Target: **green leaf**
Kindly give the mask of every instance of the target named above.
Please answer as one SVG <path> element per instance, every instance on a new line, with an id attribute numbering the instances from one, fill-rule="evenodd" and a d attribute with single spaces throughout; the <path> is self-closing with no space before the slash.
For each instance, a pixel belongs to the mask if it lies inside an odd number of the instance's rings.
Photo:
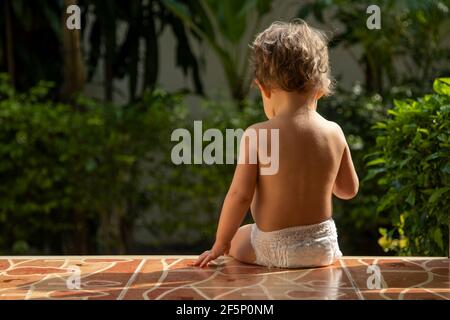
<path id="1" fill-rule="evenodd" d="M 394 99 L 393 102 L 395 107 L 398 108 L 404 108 L 410 106 L 410 105 L 407 100 L 400 100 Z"/>
<path id="2" fill-rule="evenodd" d="M 387 128 L 387 124 L 384 122 L 379 122 L 372 126 L 373 129 L 385 129 Z"/>
<path id="3" fill-rule="evenodd" d="M 424 160 L 427 161 L 439 158 L 448 158 L 448 152 L 444 151 L 438 151 L 426 157 Z"/>
<path id="4" fill-rule="evenodd" d="M 366 154 L 363 156 L 363 160 L 365 160 L 370 157 L 374 156 L 378 156 L 382 154 L 383 154 L 383 153 L 379 151 L 374 151 L 376 152 L 373 152 Z"/>
<path id="5" fill-rule="evenodd" d="M 188 7 L 184 4 L 177 1 L 171 0 L 162 0 L 161 3 L 168 9 L 173 13 L 178 16 L 187 24 L 193 24 L 193 22 L 190 15 Z"/>
<path id="6" fill-rule="evenodd" d="M 373 166 L 378 164 L 385 163 L 385 159 L 383 158 L 378 158 L 376 159 L 375 159 L 371 161 L 370 161 L 365 165 L 368 166 Z"/>
<path id="7" fill-rule="evenodd" d="M 85 169 L 87 172 L 91 172 L 94 171 L 97 167 L 97 163 L 94 159 L 90 158 L 86 161 L 85 165 Z"/>
<path id="8" fill-rule="evenodd" d="M 433 84 L 433 88 L 435 92 L 444 95 L 450 95 L 450 78 L 438 78 L 437 80 L 436 78 Z"/>
<path id="9" fill-rule="evenodd" d="M 384 168 L 376 168 L 368 170 L 368 173 L 361 182 L 365 182 L 373 178 L 374 177 L 378 174 L 386 171 L 386 169 Z"/>
<path id="10" fill-rule="evenodd" d="M 433 235 L 433 239 L 440 249 L 443 249 L 444 246 L 443 241 L 443 235 L 440 228 L 438 227 L 437 226 L 434 230 Z"/>
<path id="11" fill-rule="evenodd" d="M 414 206 L 415 202 L 415 194 L 414 192 L 410 192 L 406 200 L 405 201 L 412 206 Z"/>
<path id="12" fill-rule="evenodd" d="M 428 203 L 433 203 L 437 201 L 443 194 L 450 190 L 450 187 L 445 187 L 443 188 L 439 188 L 435 190 L 434 191 L 431 195 L 428 201 L 430 202 Z"/>
<path id="13" fill-rule="evenodd" d="M 379 213 L 393 205 L 394 202 L 397 196 L 397 194 L 391 193 L 389 194 L 388 194 L 382 198 L 377 208 L 377 213 Z"/>
<path id="14" fill-rule="evenodd" d="M 450 162 L 449 162 L 445 164 L 443 168 L 441 168 L 441 172 L 443 172 L 447 174 L 450 174 Z"/>
<path id="15" fill-rule="evenodd" d="M 417 132 L 421 132 L 427 134 L 425 135 L 429 135 L 430 134 L 428 129 L 423 128 L 419 128 L 418 127 Z"/>
<path id="16" fill-rule="evenodd" d="M 387 113 L 391 115 L 397 116 L 398 114 L 398 112 L 391 109 L 387 110 Z"/>

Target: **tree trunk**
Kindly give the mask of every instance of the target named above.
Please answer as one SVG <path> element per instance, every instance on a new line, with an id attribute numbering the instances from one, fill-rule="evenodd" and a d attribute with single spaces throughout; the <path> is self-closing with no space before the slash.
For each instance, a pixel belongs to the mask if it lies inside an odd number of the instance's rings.
<path id="1" fill-rule="evenodd" d="M 64 9 L 62 23 L 63 33 L 63 50 L 64 72 L 64 82 L 62 88 L 62 95 L 65 100 L 70 100 L 74 93 L 78 92 L 83 88 L 85 81 L 85 71 L 81 48 L 80 37 L 80 30 L 75 29 L 70 31 L 66 26 L 67 15 L 65 9 Z M 64 0 L 64 8 L 66 8 L 71 5 L 77 5 L 77 0 Z"/>

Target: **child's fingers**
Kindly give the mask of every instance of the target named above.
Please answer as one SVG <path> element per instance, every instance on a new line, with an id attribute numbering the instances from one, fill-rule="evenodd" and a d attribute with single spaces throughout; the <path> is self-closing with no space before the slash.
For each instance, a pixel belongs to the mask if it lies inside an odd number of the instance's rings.
<path id="1" fill-rule="evenodd" d="M 199 256 L 197 260 L 192 264 L 195 266 L 199 266 L 203 260 L 204 259 L 204 255 L 203 254 Z"/>
<path id="2" fill-rule="evenodd" d="M 199 266 L 203 261 L 209 253 L 209 251 L 204 251 L 206 252 L 203 252 L 193 264 L 195 266 Z"/>
<path id="3" fill-rule="evenodd" d="M 201 268 L 206 267 L 210 261 L 214 260 L 214 259 L 210 253 L 208 251 L 208 253 L 200 265 Z"/>

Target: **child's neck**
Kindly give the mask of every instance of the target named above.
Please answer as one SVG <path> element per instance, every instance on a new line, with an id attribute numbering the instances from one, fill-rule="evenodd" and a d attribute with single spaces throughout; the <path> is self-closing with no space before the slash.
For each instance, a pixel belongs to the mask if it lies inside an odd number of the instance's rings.
<path id="1" fill-rule="evenodd" d="M 279 90 L 274 92 L 271 98 L 274 109 L 274 115 L 277 116 L 285 115 L 286 116 L 294 116 L 306 114 L 309 114 L 316 111 L 317 107 L 317 100 L 315 99 L 316 95 L 315 93 L 306 93 L 290 92 Z"/>

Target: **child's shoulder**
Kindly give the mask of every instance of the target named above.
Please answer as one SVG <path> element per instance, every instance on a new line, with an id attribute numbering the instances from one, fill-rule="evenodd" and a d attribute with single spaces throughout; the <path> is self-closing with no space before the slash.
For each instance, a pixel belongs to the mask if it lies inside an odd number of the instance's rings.
<path id="1" fill-rule="evenodd" d="M 341 141 L 345 141 L 345 136 L 342 129 L 338 123 L 334 122 L 326 119 L 320 116 L 323 121 L 321 121 L 320 130 L 325 130 L 330 135 Z M 257 132 L 262 129 L 270 130 L 271 129 L 279 129 L 284 127 L 283 120 L 278 118 L 273 118 L 268 120 L 256 123 L 251 125 L 245 130 L 246 132 L 255 131 Z"/>
<path id="2" fill-rule="evenodd" d="M 343 131 L 341 127 L 338 123 L 332 121 L 326 120 L 324 125 L 326 126 L 327 136 L 331 139 L 328 141 L 332 141 L 332 143 L 343 148 L 346 144 L 346 139 Z"/>
<path id="3" fill-rule="evenodd" d="M 327 124 L 331 131 L 331 133 L 339 138 L 345 138 L 343 131 L 339 124 L 338 124 L 335 122 L 328 120 L 326 120 Z"/>
<path id="4" fill-rule="evenodd" d="M 245 130 L 248 131 L 258 131 L 262 129 L 273 129 L 278 128 L 274 122 L 272 121 L 274 120 L 265 120 L 267 121 L 258 122 L 251 125 Z"/>
<path id="5" fill-rule="evenodd" d="M 344 136 L 343 131 L 339 124 L 330 120 L 327 119 L 318 113 L 317 114 L 321 121 L 321 126 L 329 130 L 330 133 L 339 137 L 343 137 Z"/>

